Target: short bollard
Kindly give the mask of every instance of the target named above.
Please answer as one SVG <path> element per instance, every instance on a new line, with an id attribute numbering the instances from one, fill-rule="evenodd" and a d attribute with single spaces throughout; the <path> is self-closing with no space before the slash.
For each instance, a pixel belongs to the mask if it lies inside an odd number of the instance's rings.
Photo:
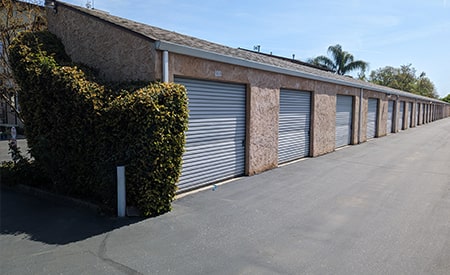
<path id="1" fill-rule="evenodd" d="M 126 213 L 126 199 L 125 178 L 125 167 L 123 166 L 118 166 L 117 169 L 117 213 L 118 217 L 125 217 Z"/>

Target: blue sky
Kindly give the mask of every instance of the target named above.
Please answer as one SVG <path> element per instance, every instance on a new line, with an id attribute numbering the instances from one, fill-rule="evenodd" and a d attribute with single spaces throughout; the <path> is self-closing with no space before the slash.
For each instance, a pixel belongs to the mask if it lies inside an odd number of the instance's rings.
<path id="1" fill-rule="evenodd" d="M 442 97 L 450 93 L 450 0 L 303 0 L 297 1 L 239 0 L 150 0 L 146 1 L 128 0 L 94 0 L 93 4 L 96 9 L 107 11 L 114 15 L 211 41 L 232 47 L 240 47 L 250 49 L 259 44 L 263 52 L 289 57 L 295 54 L 296 59 L 304 60 L 308 58 L 326 54 L 328 46 L 338 44 L 359 59 L 369 62 L 371 71 L 386 66 L 397 67 L 411 63 L 419 73 L 425 72 L 436 86 L 438 94 Z M 87 0 L 66 0 L 66 2 L 82 6 L 86 5 Z"/>

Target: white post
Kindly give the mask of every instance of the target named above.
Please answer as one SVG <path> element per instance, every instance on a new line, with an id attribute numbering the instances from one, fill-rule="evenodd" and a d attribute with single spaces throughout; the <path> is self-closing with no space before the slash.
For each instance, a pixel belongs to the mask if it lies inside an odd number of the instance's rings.
<path id="1" fill-rule="evenodd" d="M 126 203 L 126 199 L 125 178 L 125 167 L 123 166 L 118 166 L 117 169 L 117 213 L 118 217 L 125 217 Z"/>
<path id="2" fill-rule="evenodd" d="M 169 83 L 169 55 L 168 51 L 163 51 L 163 65 L 162 63 L 163 69 L 163 76 L 162 74 L 163 82 L 167 83 L 168 81 Z"/>

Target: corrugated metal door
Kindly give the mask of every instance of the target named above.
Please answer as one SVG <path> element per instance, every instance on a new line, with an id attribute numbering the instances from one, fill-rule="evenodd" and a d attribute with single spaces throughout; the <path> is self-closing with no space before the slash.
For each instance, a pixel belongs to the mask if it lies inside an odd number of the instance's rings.
<path id="1" fill-rule="evenodd" d="M 376 137 L 377 122 L 378 104 L 378 99 L 374 98 L 369 98 L 368 101 L 367 125 L 366 133 L 366 137 L 368 138 L 372 138 Z"/>
<path id="2" fill-rule="evenodd" d="M 411 128 L 412 126 L 412 103 L 408 103 L 408 108 L 407 123 L 406 122 L 407 127 Z"/>
<path id="3" fill-rule="evenodd" d="M 388 113 L 386 129 L 386 133 L 392 133 L 393 131 L 394 108 L 394 101 L 390 100 L 389 102 L 388 100 Z"/>
<path id="4" fill-rule="evenodd" d="M 352 129 L 353 105 L 353 96 L 336 95 L 336 137 L 335 142 L 336 148 L 347 145 L 351 143 Z"/>
<path id="5" fill-rule="evenodd" d="M 280 90 L 279 130 L 278 137 L 278 163 L 286 162 L 308 156 L 309 155 L 310 135 L 310 106 L 311 96 L 310 92 L 285 90 Z"/>
<path id="6" fill-rule="evenodd" d="M 403 124 L 404 126 L 404 114 L 405 102 L 401 101 L 400 103 L 399 114 L 399 119 L 398 130 L 402 130 L 404 129 Z"/>
<path id="7" fill-rule="evenodd" d="M 429 105 L 425 104 L 423 106 L 424 113 L 423 111 L 423 123 L 428 123 L 428 106 Z"/>
<path id="8" fill-rule="evenodd" d="M 416 106 L 416 126 L 420 125 L 420 103 L 417 103 Z"/>
<path id="9" fill-rule="evenodd" d="M 432 113 L 433 115 L 432 105 L 428 105 L 428 122 L 432 122 Z"/>
<path id="10" fill-rule="evenodd" d="M 423 120 L 423 124 L 427 123 L 426 119 L 426 115 L 427 109 L 425 104 L 422 104 L 422 112 Z"/>
<path id="11" fill-rule="evenodd" d="M 189 114 L 188 130 L 186 134 L 186 150 L 183 156 L 182 174 L 178 184 L 179 190 L 183 191 L 229 178 L 245 174 L 245 144 L 246 122 L 246 87 L 242 85 L 176 78 L 175 82 L 185 85 L 187 89 Z"/>

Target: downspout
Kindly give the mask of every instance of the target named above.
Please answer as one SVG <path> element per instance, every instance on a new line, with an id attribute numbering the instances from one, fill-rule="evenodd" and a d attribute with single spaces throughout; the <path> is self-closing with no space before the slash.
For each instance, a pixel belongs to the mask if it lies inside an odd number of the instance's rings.
<path id="1" fill-rule="evenodd" d="M 360 88 L 359 106 L 359 121 L 358 138 L 358 144 L 361 143 L 361 139 L 362 123 L 362 108 L 363 92 L 363 88 Z"/>
<path id="2" fill-rule="evenodd" d="M 167 50 L 164 50 L 162 60 L 163 58 L 162 65 L 162 76 L 163 82 L 168 83 L 169 81 L 169 54 Z"/>

